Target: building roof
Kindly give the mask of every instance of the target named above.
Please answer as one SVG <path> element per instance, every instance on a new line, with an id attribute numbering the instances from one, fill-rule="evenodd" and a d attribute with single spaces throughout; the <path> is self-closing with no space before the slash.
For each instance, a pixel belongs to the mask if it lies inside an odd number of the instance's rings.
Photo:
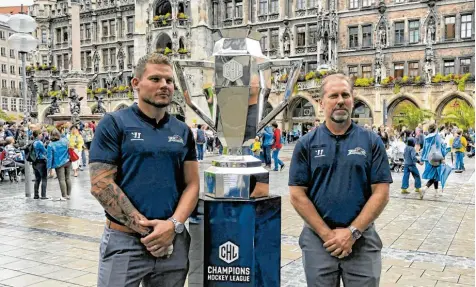
<path id="1" fill-rule="evenodd" d="M 16 14 L 20 13 L 21 10 L 21 6 L 7 6 L 5 7 L 0 7 L 0 14 Z M 24 6 L 23 8 L 23 12 L 26 13 L 28 12 L 28 6 Z"/>

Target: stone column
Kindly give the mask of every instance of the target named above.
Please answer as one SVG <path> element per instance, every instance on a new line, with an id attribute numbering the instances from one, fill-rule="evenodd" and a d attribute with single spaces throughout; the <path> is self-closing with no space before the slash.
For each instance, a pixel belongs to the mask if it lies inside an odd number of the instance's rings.
<path id="1" fill-rule="evenodd" d="M 87 85 L 89 81 L 86 74 L 85 75 L 81 69 L 80 38 L 76 36 L 77 37 L 71 37 L 73 35 L 79 35 L 80 31 L 80 3 L 73 0 L 71 0 L 70 15 L 71 13 L 71 33 L 70 37 L 71 39 L 72 46 L 71 57 L 72 61 L 70 71 L 65 80 L 68 87 L 68 91 L 70 94 L 71 89 L 76 89 L 75 90 L 79 97 L 82 97 L 81 104 L 81 115 L 91 115 L 91 110 L 87 104 Z M 68 108 L 67 113 L 68 115 L 70 112 Z"/>
<path id="2" fill-rule="evenodd" d="M 152 21 L 148 14 L 147 9 L 149 4 L 147 0 L 135 0 L 135 15 L 134 20 L 135 24 L 134 43 L 134 59 L 133 64 L 134 66 L 138 59 L 147 54 L 147 39 L 146 41 L 147 35 L 147 20 Z"/>

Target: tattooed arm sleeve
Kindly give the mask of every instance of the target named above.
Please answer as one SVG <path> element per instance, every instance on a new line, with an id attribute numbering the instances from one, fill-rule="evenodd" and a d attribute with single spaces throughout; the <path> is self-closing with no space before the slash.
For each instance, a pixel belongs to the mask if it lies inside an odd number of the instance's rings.
<path id="1" fill-rule="evenodd" d="M 146 235 L 150 233 L 150 229 L 139 224 L 139 220 L 147 220 L 133 205 L 129 199 L 117 184 L 116 185 L 115 179 L 117 171 L 117 166 L 110 164 L 98 162 L 94 162 L 90 164 L 91 186 L 91 194 L 96 198 L 106 211 L 111 216 L 126 226 L 143 235 Z"/>

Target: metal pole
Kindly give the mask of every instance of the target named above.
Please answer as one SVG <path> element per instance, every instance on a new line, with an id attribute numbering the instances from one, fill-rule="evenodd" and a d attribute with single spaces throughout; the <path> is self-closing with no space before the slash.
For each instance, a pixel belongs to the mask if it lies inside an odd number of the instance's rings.
<path id="1" fill-rule="evenodd" d="M 28 120 L 28 115 L 27 94 L 27 90 L 26 67 L 26 53 L 21 51 L 22 65 L 22 87 L 24 106 L 23 104 L 24 110 L 24 120 L 25 124 L 24 129 L 26 137 L 26 145 L 30 144 L 29 143 L 28 126 L 27 118 Z M 31 197 L 31 176 L 30 163 L 25 159 L 24 171 L 25 173 L 25 197 Z"/>

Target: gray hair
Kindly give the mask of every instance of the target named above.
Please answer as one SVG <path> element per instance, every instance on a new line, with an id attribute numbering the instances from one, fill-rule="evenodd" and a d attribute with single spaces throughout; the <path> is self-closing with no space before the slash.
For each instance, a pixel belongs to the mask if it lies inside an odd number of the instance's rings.
<path id="1" fill-rule="evenodd" d="M 319 94 L 319 95 L 321 99 L 324 97 L 325 93 L 325 88 L 328 83 L 330 78 L 336 78 L 341 80 L 345 80 L 349 85 L 351 94 L 352 94 L 353 88 L 353 81 L 347 76 L 341 73 L 335 73 L 327 76 L 322 80 L 320 89 Z"/>

